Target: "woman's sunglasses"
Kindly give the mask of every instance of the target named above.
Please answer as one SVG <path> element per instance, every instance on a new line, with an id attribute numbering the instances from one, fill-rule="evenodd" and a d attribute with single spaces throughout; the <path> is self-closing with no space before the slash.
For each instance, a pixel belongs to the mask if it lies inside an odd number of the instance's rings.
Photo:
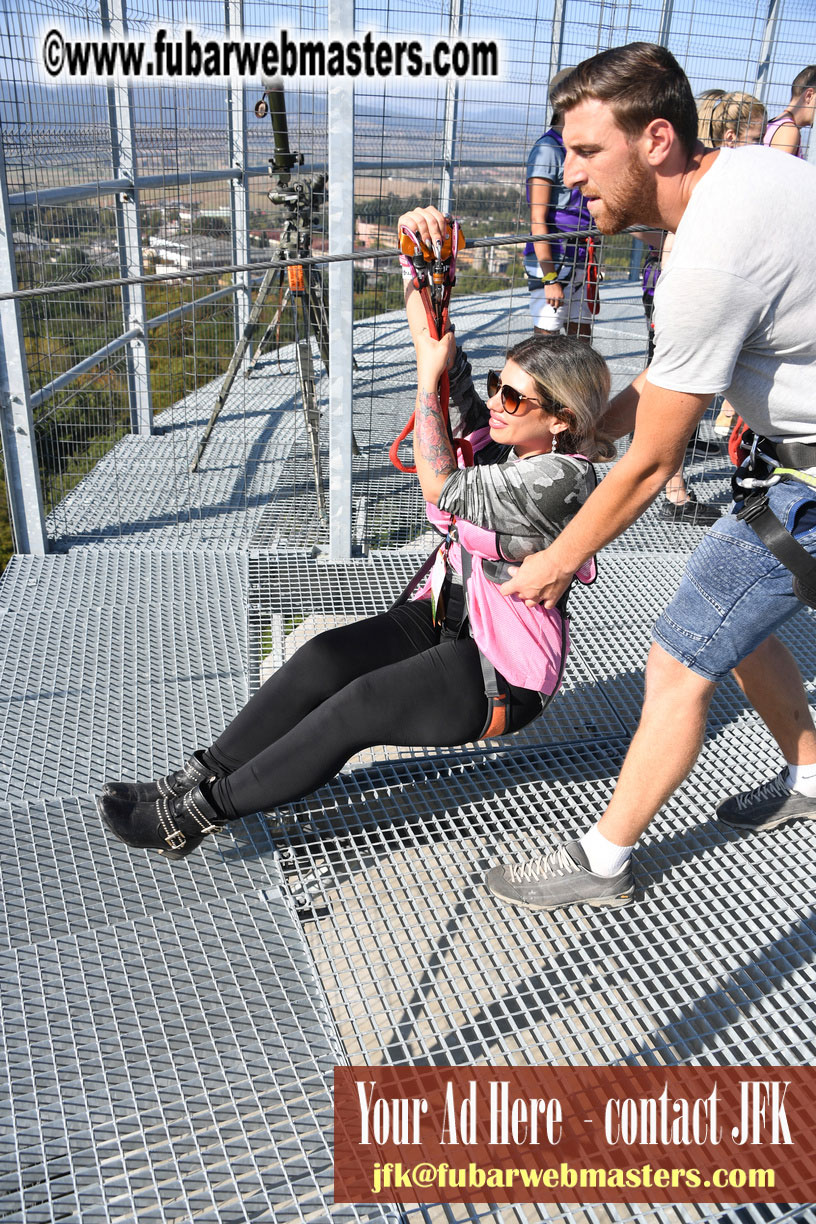
<path id="1" fill-rule="evenodd" d="M 487 386 L 488 396 L 492 398 L 500 391 L 502 408 L 508 413 L 515 414 L 523 401 L 527 401 L 540 407 L 545 408 L 544 404 L 538 399 L 524 395 L 510 385 L 501 383 L 500 377 L 496 372 L 491 370 L 487 376 Z"/>

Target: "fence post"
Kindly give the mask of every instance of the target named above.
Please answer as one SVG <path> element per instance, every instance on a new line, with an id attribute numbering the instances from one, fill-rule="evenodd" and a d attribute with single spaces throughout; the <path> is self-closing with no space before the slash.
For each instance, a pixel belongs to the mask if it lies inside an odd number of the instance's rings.
<path id="1" fill-rule="evenodd" d="M 562 65 L 563 46 L 566 0 L 555 0 L 552 24 L 549 72 L 547 80 L 547 87 L 549 90 L 549 84 L 560 69 Z"/>
<path id="2" fill-rule="evenodd" d="M 760 101 L 765 102 L 769 80 L 770 68 L 775 46 L 776 28 L 782 5 L 782 0 L 769 0 L 769 6 L 763 34 L 763 39 L 759 54 L 759 59 L 757 71 L 756 95 Z"/>
<path id="3" fill-rule="evenodd" d="M 0 301 L 0 432 L 15 551 L 19 553 L 43 555 L 48 551 L 41 486 L 20 307 L 18 299 Z M 11 216 L 3 148 L 0 142 L 0 294 L 13 293 L 18 289 L 14 259 Z"/>
<path id="4" fill-rule="evenodd" d="M 439 207 L 441 212 L 447 215 L 451 210 L 454 165 L 456 161 L 456 152 L 458 121 L 459 93 L 458 79 L 449 77 L 446 87 L 446 96 L 443 135 L 442 160 L 442 175 Z M 451 0 L 449 19 L 449 36 L 452 41 L 461 36 L 462 14 L 462 0 Z"/>
<path id="5" fill-rule="evenodd" d="M 117 241 L 121 277 L 130 279 L 143 276 L 138 192 L 135 185 L 136 166 L 130 86 L 122 81 L 107 87 L 113 178 L 127 178 L 133 185 L 131 189 L 116 194 Z M 140 334 L 130 342 L 126 350 L 128 392 L 132 432 L 140 434 L 151 434 L 153 426 L 152 397 L 147 339 L 145 294 L 143 283 L 122 285 L 122 301 L 125 332 L 137 329 Z M 127 33 L 126 0 L 99 0 L 103 30 L 115 38 L 124 39 Z"/>
<path id="6" fill-rule="evenodd" d="M 673 11 L 673 0 L 663 0 L 661 15 L 657 40 L 658 44 L 664 47 L 668 47 Z"/>
<path id="7" fill-rule="evenodd" d="M 353 310 L 353 264 L 345 261 L 329 264 L 329 409 L 330 431 L 329 453 L 330 531 L 330 556 L 333 561 L 351 557 L 352 530 Z M 328 218 L 329 250 L 332 254 L 352 250 L 354 229 L 354 97 L 352 83 L 333 77 L 328 86 Z M 329 36 L 342 38 L 351 35 L 354 29 L 354 0 L 329 0 L 328 13 Z"/>
<path id="8" fill-rule="evenodd" d="M 227 94 L 229 121 L 230 166 L 240 172 L 239 177 L 230 179 L 231 236 L 233 264 L 246 266 L 250 261 L 249 224 L 249 180 L 247 174 L 247 143 L 246 88 L 242 81 L 230 81 Z M 238 290 L 235 295 L 234 314 L 234 338 L 236 347 L 243 336 L 251 311 L 251 271 L 235 274 Z M 243 38 L 244 0 L 225 0 L 225 23 L 227 38 Z M 244 365 L 248 364 L 251 352 L 248 348 L 244 360 Z"/>

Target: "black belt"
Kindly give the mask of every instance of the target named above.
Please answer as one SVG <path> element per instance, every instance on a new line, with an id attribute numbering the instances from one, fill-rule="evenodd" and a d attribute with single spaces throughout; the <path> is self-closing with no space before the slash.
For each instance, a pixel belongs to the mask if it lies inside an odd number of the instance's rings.
<path id="1" fill-rule="evenodd" d="M 793 577 L 793 590 L 796 597 L 809 606 L 816 607 L 816 560 L 786 529 L 770 508 L 766 488 L 742 488 L 740 474 L 750 475 L 756 470 L 752 456 L 734 475 L 732 482 L 735 500 L 744 502 L 736 516 L 739 520 L 747 522 L 776 559 L 790 571 Z M 816 466 L 816 443 L 782 443 L 760 438 L 758 449 L 763 457 L 768 456 L 780 466 L 798 470 Z"/>
<path id="2" fill-rule="evenodd" d="M 779 466 L 799 470 L 805 470 L 816 466 L 816 443 L 784 442 L 774 442 L 767 439 L 761 439 L 761 451 L 775 459 Z"/>

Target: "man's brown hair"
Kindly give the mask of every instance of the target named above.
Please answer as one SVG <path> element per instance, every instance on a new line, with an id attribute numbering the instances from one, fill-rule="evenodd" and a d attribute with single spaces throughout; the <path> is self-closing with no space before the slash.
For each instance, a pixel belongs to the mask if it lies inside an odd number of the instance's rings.
<path id="1" fill-rule="evenodd" d="M 595 99 L 609 104 L 617 124 L 629 137 L 637 137 L 652 120 L 662 118 L 671 123 L 684 150 L 691 157 L 697 142 L 697 107 L 687 77 L 671 53 L 657 44 L 637 42 L 602 52 L 580 63 L 550 94 L 552 106 L 563 114 L 585 101 Z"/>

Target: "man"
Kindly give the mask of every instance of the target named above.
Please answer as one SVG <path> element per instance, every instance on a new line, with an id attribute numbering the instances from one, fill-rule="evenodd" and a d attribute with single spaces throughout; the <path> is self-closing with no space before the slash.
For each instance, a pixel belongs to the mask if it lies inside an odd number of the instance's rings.
<path id="1" fill-rule="evenodd" d="M 530 308 L 535 331 L 541 333 L 558 333 L 564 328 L 568 334 L 588 341 L 591 335 L 592 316 L 587 298 L 586 269 L 587 244 L 555 239 L 527 244 L 524 251 L 524 266 L 530 292 Z M 550 128 L 537 140 L 529 155 L 527 163 L 527 194 L 530 207 L 530 223 L 533 234 L 566 233 L 588 229 L 592 225 L 580 190 L 566 187 L 563 180 L 565 153 L 562 135 L 563 122 L 558 112 L 553 111 Z M 573 69 L 564 69 L 553 77 L 550 83 L 551 92 Z"/>
<path id="2" fill-rule="evenodd" d="M 553 606 L 580 565 L 639 517 L 680 464 L 686 443 L 714 394 L 724 393 L 757 434 L 803 444 L 796 467 L 804 477 L 776 483 L 767 491 L 771 508 L 812 556 L 816 549 L 816 464 L 816 329 L 813 324 L 816 248 L 803 240 L 816 210 L 816 172 L 802 161 L 759 148 L 707 151 L 697 140 L 697 114 L 689 83 L 671 55 L 661 47 L 638 43 L 599 54 L 579 65 L 554 94 L 554 104 L 564 113 L 565 183 L 581 188 L 598 229 L 611 235 L 628 227 L 665 228 L 676 235 L 671 260 L 656 290 L 656 350 L 650 368 L 612 402 L 606 422 L 617 437 L 634 428 L 633 443 L 550 548 L 527 559 L 502 591 Z M 631 849 L 664 802 L 688 775 L 702 745 L 708 708 L 717 683 L 731 672 L 771 730 L 788 765 L 775 779 L 720 804 L 718 818 L 745 831 L 768 829 L 790 819 L 816 816 L 816 732 L 796 663 L 772 632 L 802 607 L 792 592 L 791 575 L 763 545 L 749 524 L 730 514 L 713 526 L 690 559 L 676 596 L 658 620 L 647 667 L 644 709 L 611 803 L 601 819 L 581 840 L 490 872 L 487 885 L 499 898 L 533 909 L 554 909 L 566 904 L 623 905 L 632 898 Z"/>
<path id="3" fill-rule="evenodd" d="M 768 123 L 763 139 L 764 144 L 775 149 L 797 156 L 801 156 L 801 130 L 813 125 L 816 102 L 816 64 L 803 69 L 794 79 L 791 89 L 791 99 L 784 111 Z"/>

